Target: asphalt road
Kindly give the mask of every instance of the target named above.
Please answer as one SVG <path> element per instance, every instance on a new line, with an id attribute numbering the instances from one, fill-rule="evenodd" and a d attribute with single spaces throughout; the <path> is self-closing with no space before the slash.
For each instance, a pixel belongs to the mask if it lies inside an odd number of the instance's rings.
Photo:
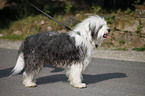
<path id="1" fill-rule="evenodd" d="M 21 84 L 22 78 L 22 74 L 17 75 L 10 77 L 9 76 L 10 72 L 14 66 L 16 61 L 17 53 L 17 51 L 15 50 L 4 49 L 0 49 L 0 96 L 145 96 L 145 63 L 143 62 L 132 62 L 128 61 L 110 60 L 106 59 L 92 58 L 92 62 L 91 63 L 83 73 L 84 78 L 83 82 L 87 83 L 87 88 L 82 89 L 78 89 L 71 86 L 70 86 L 64 73 L 65 73 L 64 69 L 59 68 L 53 69 L 54 68 L 45 67 L 40 74 L 37 79 L 37 82 L 38 86 L 34 88 L 26 88 Z"/>

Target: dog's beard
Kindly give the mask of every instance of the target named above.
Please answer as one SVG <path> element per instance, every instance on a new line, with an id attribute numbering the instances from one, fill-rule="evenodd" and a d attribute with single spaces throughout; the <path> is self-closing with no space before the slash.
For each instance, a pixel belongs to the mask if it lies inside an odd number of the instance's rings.
<path id="1" fill-rule="evenodd" d="M 97 47 L 101 45 L 105 38 L 101 37 L 97 39 L 95 43 L 95 47 L 96 45 Z"/>

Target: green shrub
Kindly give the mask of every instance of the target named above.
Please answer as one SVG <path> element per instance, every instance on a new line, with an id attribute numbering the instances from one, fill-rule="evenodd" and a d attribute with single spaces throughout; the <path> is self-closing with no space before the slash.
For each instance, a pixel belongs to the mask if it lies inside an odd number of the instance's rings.
<path id="1" fill-rule="evenodd" d="M 68 14 L 72 13 L 71 12 L 72 6 L 71 4 L 67 4 L 64 11 Z"/>
<path id="2" fill-rule="evenodd" d="M 102 9 L 100 6 L 92 6 L 93 13 L 96 14 Z"/>
<path id="3" fill-rule="evenodd" d="M 134 14 L 134 10 L 133 12 L 130 8 L 126 8 L 128 9 L 123 12 L 128 15 L 133 15 Z"/>
<path id="4" fill-rule="evenodd" d="M 47 14 L 51 14 L 51 11 L 49 6 L 47 5 L 45 5 L 43 11 Z"/>

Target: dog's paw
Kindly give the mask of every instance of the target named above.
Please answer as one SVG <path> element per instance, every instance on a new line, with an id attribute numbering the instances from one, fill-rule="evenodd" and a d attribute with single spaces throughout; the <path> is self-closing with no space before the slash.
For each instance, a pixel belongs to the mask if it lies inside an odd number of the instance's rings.
<path id="1" fill-rule="evenodd" d="M 35 87 L 37 86 L 37 84 L 33 82 L 29 82 L 25 83 L 27 82 L 23 83 L 25 82 L 22 83 L 26 86 L 24 87 L 30 87 L 28 88 Z"/>
<path id="2" fill-rule="evenodd" d="M 84 83 L 74 84 L 70 83 L 71 85 L 77 88 L 86 88 L 88 86 Z"/>

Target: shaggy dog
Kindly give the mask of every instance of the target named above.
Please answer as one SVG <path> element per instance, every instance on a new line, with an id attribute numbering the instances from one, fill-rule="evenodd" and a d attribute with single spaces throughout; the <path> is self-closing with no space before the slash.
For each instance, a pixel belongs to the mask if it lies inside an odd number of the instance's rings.
<path id="1" fill-rule="evenodd" d="M 24 68 L 23 79 L 23 84 L 27 87 L 33 87 L 37 85 L 34 81 L 34 75 L 40 71 L 44 66 L 45 64 L 49 64 L 53 66 L 59 67 L 63 66 L 67 67 L 66 74 L 71 85 L 77 88 L 81 88 L 86 87 L 86 83 L 82 83 L 82 72 L 90 62 L 90 57 L 94 48 L 95 48 L 95 45 L 100 45 L 102 41 L 106 38 L 109 38 L 109 34 L 108 36 L 110 30 L 105 20 L 102 18 L 98 16 L 90 16 L 90 17 L 84 20 L 80 23 L 74 28 L 74 31 L 70 31 L 68 34 L 64 33 L 59 33 L 55 31 L 45 32 L 38 33 L 27 37 L 26 38 L 21 45 L 18 53 L 18 58 L 16 64 L 16 65 L 12 71 L 12 75 L 16 74 L 20 73 Z"/>

